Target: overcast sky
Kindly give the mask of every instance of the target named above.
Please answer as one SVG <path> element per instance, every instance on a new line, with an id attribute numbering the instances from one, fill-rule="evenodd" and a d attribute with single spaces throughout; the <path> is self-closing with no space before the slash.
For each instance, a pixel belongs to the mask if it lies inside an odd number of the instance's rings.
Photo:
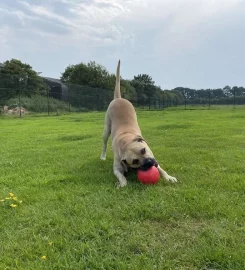
<path id="1" fill-rule="evenodd" d="M 124 79 L 132 79 L 135 74 L 146 73 L 151 75 L 154 81 L 164 89 L 168 89 L 180 86 L 196 88 L 216 88 L 228 85 L 245 86 L 245 0 L 37 0 L 0 0 L 0 63 L 15 57 L 29 64 L 37 71 L 42 71 L 44 76 L 58 78 L 68 65 L 93 60 L 105 66 L 111 73 L 115 73 L 118 58 L 122 60 L 121 74 Z"/>

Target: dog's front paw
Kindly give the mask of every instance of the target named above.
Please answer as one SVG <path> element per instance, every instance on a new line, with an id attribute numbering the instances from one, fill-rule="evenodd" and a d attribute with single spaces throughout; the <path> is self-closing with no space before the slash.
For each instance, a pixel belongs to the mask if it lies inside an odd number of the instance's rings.
<path id="1" fill-rule="evenodd" d="M 172 183 L 176 183 L 177 181 L 177 179 L 175 177 L 169 176 L 167 180 L 168 181 Z"/>
<path id="2" fill-rule="evenodd" d="M 117 189 L 123 188 L 123 187 L 127 186 L 127 183 L 120 184 L 122 183 L 118 182 L 115 184 L 115 185 Z"/>
<path id="3" fill-rule="evenodd" d="M 106 156 L 102 155 L 100 157 L 101 160 L 106 160 Z"/>
<path id="4" fill-rule="evenodd" d="M 127 186 L 127 180 L 125 179 L 122 180 L 122 179 L 116 183 L 116 188 L 119 189 L 123 187 Z"/>

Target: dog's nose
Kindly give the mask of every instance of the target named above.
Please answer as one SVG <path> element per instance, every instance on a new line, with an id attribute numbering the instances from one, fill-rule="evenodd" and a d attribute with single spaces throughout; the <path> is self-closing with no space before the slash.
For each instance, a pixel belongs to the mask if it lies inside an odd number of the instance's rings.
<path id="1" fill-rule="evenodd" d="M 154 161 L 154 160 L 150 158 L 146 158 L 144 161 L 143 166 L 149 167 L 153 166 L 155 162 Z"/>
<path id="2" fill-rule="evenodd" d="M 143 163 L 143 165 L 139 168 L 142 170 L 147 170 L 151 168 L 153 166 L 157 167 L 158 165 L 158 164 L 154 158 L 146 158 Z"/>

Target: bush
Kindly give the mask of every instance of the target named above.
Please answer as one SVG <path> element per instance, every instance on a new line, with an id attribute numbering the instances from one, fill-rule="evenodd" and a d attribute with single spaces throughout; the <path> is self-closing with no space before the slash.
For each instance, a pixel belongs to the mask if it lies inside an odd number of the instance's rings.
<path id="1" fill-rule="evenodd" d="M 34 112 L 48 112 L 48 103 L 49 105 L 49 111 L 51 112 L 64 111 L 69 111 L 69 106 L 68 103 L 59 100 L 51 97 L 48 99 L 47 97 L 38 95 L 34 95 L 30 97 L 21 97 L 20 103 L 21 107 L 24 107 L 27 111 Z M 7 105 L 11 108 L 13 108 L 19 106 L 19 99 L 17 98 L 12 98 L 7 101 L 6 104 Z M 75 109 L 71 108 L 70 108 L 73 112 L 74 110 Z"/>

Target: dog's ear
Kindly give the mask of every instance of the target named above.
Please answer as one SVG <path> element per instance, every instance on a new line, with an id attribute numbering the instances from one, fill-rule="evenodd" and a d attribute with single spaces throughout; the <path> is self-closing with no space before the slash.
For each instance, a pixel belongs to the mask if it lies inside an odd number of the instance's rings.
<path id="1" fill-rule="evenodd" d="M 126 159 L 122 159 L 121 162 L 121 163 L 125 170 L 127 170 L 127 163 Z"/>
<path id="2" fill-rule="evenodd" d="M 122 159 L 121 162 L 126 165 L 127 165 L 127 163 L 126 159 Z"/>
<path id="3" fill-rule="evenodd" d="M 127 163 L 124 153 L 122 153 L 121 159 L 121 163 L 124 163 L 122 164 L 127 165 Z"/>

